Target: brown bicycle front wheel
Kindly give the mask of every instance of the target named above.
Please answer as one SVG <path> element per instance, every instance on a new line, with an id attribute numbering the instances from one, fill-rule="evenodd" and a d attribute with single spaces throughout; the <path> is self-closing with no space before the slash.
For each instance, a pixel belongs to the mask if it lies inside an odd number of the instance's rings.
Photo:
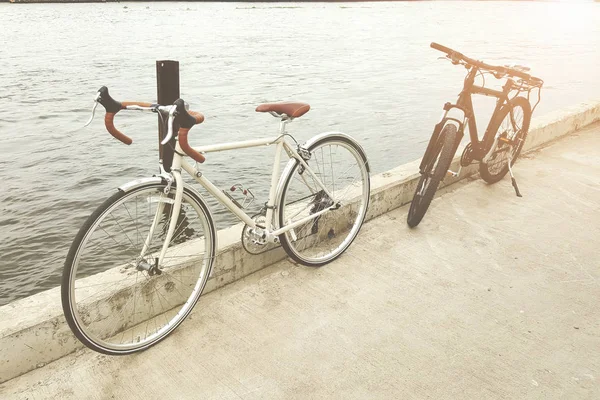
<path id="1" fill-rule="evenodd" d="M 428 209 L 440 183 L 444 178 L 450 166 L 456 150 L 457 130 L 456 125 L 448 124 L 442 130 L 439 136 L 438 141 L 429 161 L 417 185 L 409 210 L 407 218 L 407 224 L 412 228 L 417 226 L 421 221 Z"/>

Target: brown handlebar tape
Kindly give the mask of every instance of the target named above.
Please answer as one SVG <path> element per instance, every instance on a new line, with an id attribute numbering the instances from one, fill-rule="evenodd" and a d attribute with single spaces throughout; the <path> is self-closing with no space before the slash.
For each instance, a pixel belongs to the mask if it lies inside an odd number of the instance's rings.
<path id="1" fill-rule="evenodd" d="M 114 118 L 117 113 L 105 113 L 105 126 L 107 130 L 111 135 L 125 144 L 129 145 L 132 144 L 133 140 L 118 130 L 114 125 Z M 180 137 L 180 143 L 183 151 L 196 161 L 202 163 L 205 161 L 205 157 L 189 146 L 187 139 L 188 129 L 181 128 L 179 132 L 184 138 Z M 141 102 L 121 102 L 122 108 L 123 110 L 128 106 L 134 105 L 142 107 L 151 107 L 153 103 Z M 204 117 L 201 113 L 192 111 L 187 111 L 195 120 L 195 124 L 199 124 L 204 121 Z"/>
<path id="2" fill-rule="evenodd" d="M 203 122 L 204 120 L 204 115 L 199 112 L 192 111 L 188 111 L 188 114 L 195 118 L 196 121 L 195 124 L 199 124 Z"/>
<path id="3" fill-rule="evenodd" d="M 114 137 L 124 143 L 128 145 L 132 144 L 133 140 L 118 130 L 114 125 L 114 118 L 117 112 L 115 113 L 106 113 L 105 118 L 105 126 L 108 132 Z M 151 107 L 152 105 L 151 103 L 143 102 L 136 102 L 132 101 L 130 102 L 121 102 L 121 109 L 124 109 L 128 106 L 132 105 L 136 105 L 142 107 Z"/>
<path id="4" fill-rule="evenodd" d="M 178 133 L 179 141 L 181 148 L 186 154 L 197 162 L 202 163 L 205 161 L 205 157 L 199 153 L 190 146 L 188 142 L 188 133 L 191 128 L 180 128 Z M 187 112 L 197 118 L 203 116 L 198 113 L 191 114 L 193 112 Z"/>
<path id="5" fill-rule="evenodd" d="M 105 126 L 108 132 L 114 137 L 124 143 L 128 145 L 132 144 L 132 139 L 125 135 L 117 129 L 115 128 L 114 123 L 114 118 L 116 113 L 106 113 L 105 118 Z"/>

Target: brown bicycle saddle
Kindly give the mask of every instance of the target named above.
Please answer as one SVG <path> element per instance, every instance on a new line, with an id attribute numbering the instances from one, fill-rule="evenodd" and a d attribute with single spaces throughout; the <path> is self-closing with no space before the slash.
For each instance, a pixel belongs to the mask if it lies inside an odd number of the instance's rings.
<path id="1" fill-rule="evenodd" d="M 274 112 L 278 114 L 284 114 L 291 118 L 295 118 L 299 117 L 303 115 L 310 110 L 310 105 L 306 103 L 296 102 L 281 102 L 277 103 L 268 103 L 259 105 L 256 109 L 257 112 Z"/>

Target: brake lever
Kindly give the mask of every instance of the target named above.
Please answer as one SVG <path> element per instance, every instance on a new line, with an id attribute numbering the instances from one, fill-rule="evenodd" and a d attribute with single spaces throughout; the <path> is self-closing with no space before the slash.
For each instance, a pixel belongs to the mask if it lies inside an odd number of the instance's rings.
<path id="1" fill-rule="evenodd" d="M 84 128 L 91 124 L 92 121 L 95 115 L 95 111 L 99 103 L 98 101 L 100 98 L 100 92 L 97 92 L 97 93 L 94 99 L 94 105 L 92 109 L 92 114 L 88 121 L 87 122 L 83 127 Z"/>
<path id="2" fill-rule="evenodd" d="M 173 135 L 173 124 L 176 114 L 176 106 L 172 105 L 169 111 L 168 127 L 168 131 L 166 136 L 161 143 L 161 145 L 164 145 L 168 143 L 171 139 Z"/>

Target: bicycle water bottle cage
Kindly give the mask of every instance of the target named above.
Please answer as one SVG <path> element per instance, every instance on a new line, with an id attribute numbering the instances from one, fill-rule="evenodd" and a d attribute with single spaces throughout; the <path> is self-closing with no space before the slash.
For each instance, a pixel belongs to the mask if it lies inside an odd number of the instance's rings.
<path id="1" fill-rule="evenodd" d="M 245 188 L 240 184 L 234 184 L 230 189 L 231 192 L 237 191 L 243 195 L 242 203 L 241 204 L 241 208 L 245 209 L 247 208 L 254 202 L 255 198 L 254 194 L 253 194 L 249 188 Z M 233 201 L 237 203 L 238 205 L 239 203 L 240 202 Z M 228 197 L 232 198 L 232 196 Z"/>

